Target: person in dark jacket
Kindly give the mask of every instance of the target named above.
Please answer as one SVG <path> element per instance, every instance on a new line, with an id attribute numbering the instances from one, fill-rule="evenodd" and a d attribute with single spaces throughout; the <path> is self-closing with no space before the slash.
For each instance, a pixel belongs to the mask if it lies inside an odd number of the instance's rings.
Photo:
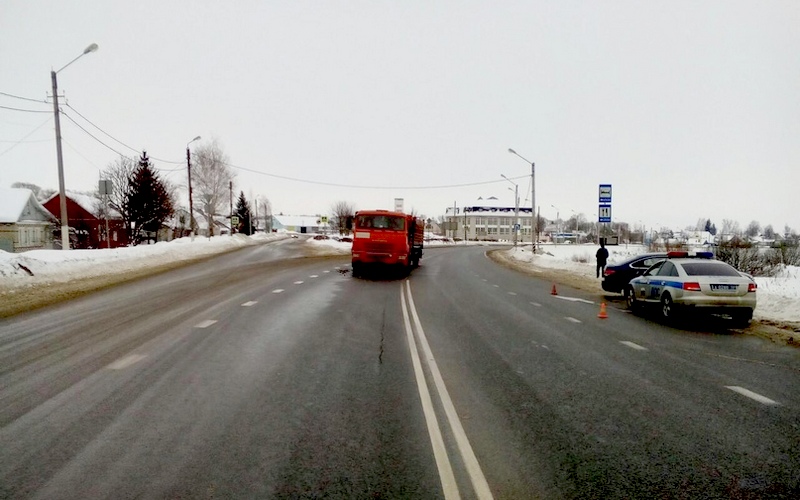
<path id="1" fill-rule="evenodd" d="M 597 266 L 596 267 L 596 277 L 600 278 L 603 274 L 606 266 L 609 253 L 607 249 L 605 248 L 604 239 L 600 238 L 600 248 L 597 250 L 596 255 Z"/>

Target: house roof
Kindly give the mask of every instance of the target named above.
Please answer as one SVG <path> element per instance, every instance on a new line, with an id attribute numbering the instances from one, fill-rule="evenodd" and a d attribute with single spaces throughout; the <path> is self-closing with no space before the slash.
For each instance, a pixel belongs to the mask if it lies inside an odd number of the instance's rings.
<path id="1" fill-rule="evenodd" d="M 69 190 L 65 191 L 66 196 L 96 218 L 102 218 L 103 216 L 99 206 L 100 200 L 93 194 Z M 121 218 L 120 214 L 114 209 L 109 207 L 109 218 Z M 57 192 L 52 195 L 41 203 L 45 204 L 58 197 L 59 193 Z"/>
<path id="2" fill-rule="evenodd" d="M 50 218 L 55 218 L 52 214 L 44 208 L 40 202 L 36 199 L 31 190 L 23 188 L 0 188 L 0 223 L 15 223 L 19 221 L 26 206 L 30 203 L 35 208 L 45 214 Z"/>

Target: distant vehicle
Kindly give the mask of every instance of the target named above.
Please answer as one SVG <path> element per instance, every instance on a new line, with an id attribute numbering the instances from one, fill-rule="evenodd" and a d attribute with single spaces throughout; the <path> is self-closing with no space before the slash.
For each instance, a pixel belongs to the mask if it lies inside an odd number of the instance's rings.
<path id="1" fill-rule="evenodd" d="M 661 316 L 669 322 L 682 312 L 693 310 L 730 316 L 737 326 L 747 326 L 751 320 L 757 301 L 756 292 L 758 287 L 752 277 L 723 262 L 715 260 L 710 252 L 699 252 L 694 256 L 690 256 L 688 252 L 668 252 L 666 259 L 652 266 L 641 276 L 631 280 L 626 290 L 626 301 L 629 308 L 635 312 L 646 305 L 659 305 Z"/>
<path id="2" fill-rule="evenodd" d="M 300 237 L 296 234 L 291 234 L 291 238 L 298 238 Z"/>
<path id="3" fill-rule="evenodd" d="M 667 253 L 648 253 L 631 258 L 619 264 L 609 265 L 605 269 L 601 285 L 603 290 L 614 293 L 623 293 L 629 283 L 632 279 L 641 275 L 651 266 L 667 258 Z"/>
<path id="4" fill-rule="evenodd" d="M 394 267 L 406 274 L 413 268 L 417 267 L 422 256 L 424 240 L 424 221 L 410 214 L 384 210 L 359 210 L 350 222 L 353 232 L 352 255 L 352 271 L 354 278 L 362 275 L 366 267 Z"/>

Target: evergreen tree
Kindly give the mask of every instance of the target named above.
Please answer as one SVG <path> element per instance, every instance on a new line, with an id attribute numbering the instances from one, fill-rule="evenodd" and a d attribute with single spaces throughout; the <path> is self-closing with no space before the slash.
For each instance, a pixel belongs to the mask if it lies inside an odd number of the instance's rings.
<path id="1" fill-rule="evenodd" d="M 133 226 L 132 231 L 132 240 L 135 244 L 139 244 L 150 235 L 154 235 L 157 240 L 157 234 L 163 222 L 171 217 L 174 212 L 172 202 L 165 184 L 159 178 L 145 152 L 142 153 L 136 169 L 129 178 L 130 188 L 127 203 L 130 219 Z"/>
<path id="2" fill-rule="evenodd" d="M 254 225 L 255 221 L 252 215 L 252 210 L 242 190 L 237 200 L 233 215 L 237 216 L 239 219 L 238 224 L 236 227 L 237 232 L 244 234 L 250 235 L 254 233 L 255 229 Z"/>

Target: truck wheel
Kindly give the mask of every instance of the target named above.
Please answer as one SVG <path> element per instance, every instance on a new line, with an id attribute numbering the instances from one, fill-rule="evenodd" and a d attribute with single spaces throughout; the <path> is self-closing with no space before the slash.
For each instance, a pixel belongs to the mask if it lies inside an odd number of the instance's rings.
<path id="1" fill-rule="evenodd" d="M 353 264 L 352 262 L 352 276 L 355 278 L 361 277 L 362 273 L 361 266 L 360 264 L 354 262 Z"/>

